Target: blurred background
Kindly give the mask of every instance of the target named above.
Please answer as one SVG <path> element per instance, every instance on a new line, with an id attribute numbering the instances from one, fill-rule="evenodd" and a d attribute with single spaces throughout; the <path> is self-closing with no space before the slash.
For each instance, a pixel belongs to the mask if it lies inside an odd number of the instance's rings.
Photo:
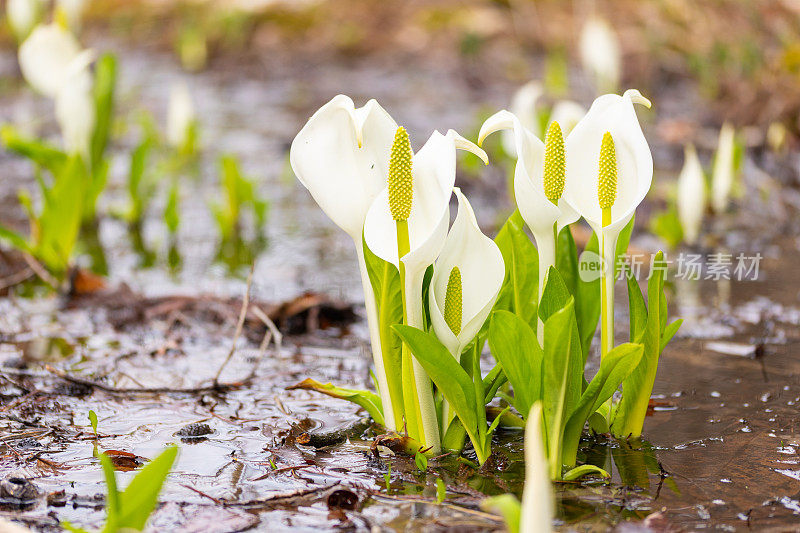
<path id="1" fill-rule="evenodd" d="M 68 28 L 82 47 L 116 58 L 116 81 L 108 124 L 107 175 L 90 216 L 82 217 L 80 236 L 64 262 L 129 284 L 148 293 L 199 289 L 239 293 L 250 264 L 256 259 L 256 289 L 267 299 L 287 298 L 303 290 L 324 290 L 345 300 L 361 297 L 347 239 L 327 221 L 295 179 L 286 161 L 292 137 L 316 109 L 338 93 L 348 94 L 360 105 L 374 97 L 409 131 L 417 149 L 434 129 L 454 128 L 474 141 L 482 121 L 501 107 L 513 110 L 539 135 L 549 119 L 576 120 L 598 94 L 638 88 L 654 105 L 638 111 L 656 159 L 654 189 L 637 219 L 642 249 L 734 245 L 792 231 L 791 207 L 800 205 L 796 192 L 800 94 L 800 3 L 791 0 L 750 2 L 731 0 L 506 1 L 230 0 L 208 1 L 6 0 L 0 60 L 0 122 L 6 124 L 1 164 L 2 224 L 24 235 L 32 225 L 26 204 L 39 205 L 44 194 L 36 191 L 37 164 L 13 140 L 37 139 L 60 149 L 64 132 L 52 100 L 32 90 L 21 73 L 16 49 L 40 22 Z M 491 235 L 512 208 L 506 183 L 514 164 L 498 135 L 486 144 L 493 163 L 485 169 L 472 155 L 463 155 L 458 184 L 470 194 L 484 230 Z M 704 173 L 698 223 L 681 221 L 676 179 L 694 146 Z M 18 272 L 14 259 L 6 254 L 5 276 Z M 19 189 L 30 191 L 30 203 L 17 198 Z M 97 60 L 91 68 L 96 80 L 104 66 Z M 742 217 L 740 213 L 768 213 L 770 218 Z"/>

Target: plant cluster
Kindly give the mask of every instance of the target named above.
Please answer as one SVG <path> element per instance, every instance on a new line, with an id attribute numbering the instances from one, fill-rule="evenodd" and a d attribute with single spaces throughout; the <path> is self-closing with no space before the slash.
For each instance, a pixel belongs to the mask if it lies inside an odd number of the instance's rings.
<path id="1" fill-rule="evenodd" d="M 8 124 L 0 128 L 0 138 L 7 149 L 32 161 L 40 194 L 38 200 L 26 191 L 20 191 L 19 200 L 29 219 L 29 235 L 25 236 L 9 228 L 0 226 L 0 238 L 40 263 L 47 282 L 57 286 L 66 278 L 82 241 L 87 249 L 96 248 L 94 269 L 105 274 L 104 253 L 97 238 L 98 200 L 106 187 L 112 158 L 108 149 L 115 120 L 115 93 L 118 62 L 113 54 L 105 54 L 97 58 L 93 50 L 83 49 L 74 34 L 76 14 L 57 5 L 52 23 L 34 25 L 41 17 L 40 9 L 29 2 L 34 11 L 23 12 L 21 3 L 8 6 L 21 41 L 18 55 L 22 76 L 35 91 L 53 100 L 56 121 L 61 129 L 62 142 L 60 147 L 45 139 L 36 138 Z M 146 248 L 141 236 L 142 223 L 159 193 L 164 195 L 163 220 L 170 238 L 170 260 L 177 251 L 176 244 L 180 218 L 181 177 L 192 169 L 197 159 L 198 122 L 188 87 L 178 84 L 171 89 L 166 131 L 163 141 L 150 114 L 142 113 L 138 121 L 140 136 L 130 154 L 126 189 L 129 198 L 126 206 L 113 212 L 128 223 L 134 247 L 144 257 L 143 266 L 151 266 L 156 255 Z M 221 235 L 220 258 L 227 259 L 231 241 L 238 243 L 237 254 L 252 243 L 240 242 L 245 210 L 250 210 L 259 237 L 266 219 L 268 204 L 258 193 L 253 181 L 243 176 L 234 155 L 221 156 L 220 186 L 225 202 L 211 207 Z"/>
<path id="2" fill-rule="evenodd" d="M 305 380 L 300 386 L 358 403 L 390 431 L 408 435 L 411 451 L 437 455 L 444 450 L 460 452 L 468 438 L 480 464 L 490 456 L 492 435 L 498 426 L 522 427 L 534 406 L 540 406 L 542 442 L 550 479 L 573 479 L 601 469 L 576 463 L 579 440 L 585 426 L 623 438 L 640 436 L 661 350 L 679 328 L 680 320 L 668 324 L 663 286 L 663 270 L 653 269 L 645 298 L 632 276 L 628 281 L 631 324 L 628 342 L 616 345 L 614 335 L 614 285 L 617 256 L 624 253 L 633 228 L 634 212 L 652 186 L 653 159 L 634 110 L 634 104 L 651 105 L 637 90 L 600 96 L 565 137 L 557 121 L 549 122 L 543 142 L 508 111 L 500 111 L 484 122 L 476 145 L 452 130 L 444 135 L 436 131 L 415 154 L 408 135 L 374 99 L 357 109 L 349 97 L 338 95 L 314 114 L 295 138 L 289 155 L 294 172 L 326 214 L 353 239 L 363 284 L 378 394 Z M 511 131 L 517 160 L 513 184 L 517 208 L 493 240 L 482 233 L 468 199 L 455 184 L 457 148 L 469 151 L 489 163 L 480 145 L 489 134 L 502 130 Z M 580 257 L 568 226 L 584 218 L 595 234 Z M 601 366 L 590 380 L 584 371 L 599 321 Z M 481 356 L 487 343 L 496 364 L 487 374 L 481 371 Z M 488 416 L 486 406 L 498 396 L 503 409 Z M 455 195 L 459 211 L 450 225 L 450 198 Z M 654 263 L 664 262 L 659 252 Z"/>

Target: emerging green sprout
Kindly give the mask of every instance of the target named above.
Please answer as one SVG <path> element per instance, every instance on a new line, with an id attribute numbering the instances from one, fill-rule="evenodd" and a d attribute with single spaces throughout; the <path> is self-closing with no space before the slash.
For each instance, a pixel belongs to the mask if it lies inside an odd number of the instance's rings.
<path id="1" fill-rule="evenodd" d="M 454 267 L 451 271 L 448 280 L 445 299 L 444 310 L 444 320 L 454 334 L 457 335 L 461 332 L 462 316 L 462 303 L 463 299 L 462 288 L 462 281 L 459 267 Z"/>
<path id="2" fill-rule="evenodd" d="M 410 215 L 413 195 L 412 186 L 413 182 L 412 169 L 412 151 L 408 134 L 404 127 L 400 127 L 396 130 L 394 141 L 391 148 L 388 177 L 388 199 L 392 218 L 396 221 L 406 221 Z"/>
<path id="3" fill-rule="evenodd" d="M 563 136 L 560 125 L 554 121 L 549 126 L 546 134 L 545 141 L 544 171 L 543 182 L 545 195 L 552 203 L 557 205 L 564 191 L 566 166 L 565 157 L 565 148 Z"/>
<path id="4" fill-rule="evenodd" d="M 609 131 L 603 135 L 599 158 L 598 189 L 598 198 L 601 209 L 609 209 L 613 206 L 616 199 L 617 189 L 618 174 L 615 145 L 613 138 Z"/>

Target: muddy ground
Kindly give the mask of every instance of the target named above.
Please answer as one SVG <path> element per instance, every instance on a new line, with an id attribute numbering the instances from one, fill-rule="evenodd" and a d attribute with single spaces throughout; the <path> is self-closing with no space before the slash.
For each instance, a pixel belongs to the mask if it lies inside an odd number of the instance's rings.
<path id="1" fill-rule="evenodd" d="M 106 288 L 86 294 L 25 297 L 13 286 L 0 303 L 0 513 L 39 531 L 59 531 L 59 520 L 94 529 L 102 526 L 104 485 L 87 416 L 90 409 L 99 414 L 100 449 L 128 452 L 117 460 L 122 481 L 169 443 L 179 443 L 180 455 L 152 521 L 154 531 L 332 530 L 479 531 L 504 530 L 499 518 L 478 510 L 483 496 L 522 490 L 521 433 L 499 431 L 490 463 L 479 471 L 451 456 L 435 460 L 423 475 L 407 457 L 374 456 L 370 444 L 377 431 L 353 405 L 285 388 L 307 377 L 360 387 L 370 387 L 366 327 L 361 316 L 359 279 L 348 240 L 325 219 L 285 166 L 288 143 L 310 113 L 337 92 L 348 92 L 358 103 L 375 96 L 410 131 L 416 147 L 431 130 L 453 127 L 471 135 L 485 109 L 506 105 L 514 86 L 458 63 L 412 62 L 402 55 L 317 63 L 273 57 L 235 69 L 219 60 L 201 74 L 181 75 L 171 54 L 92 33 L 90 45 L 121 54 L 121 110 L 132 115 L 141 105 L 163 118 L 171 80 L 189 78 L 200 115 L 205 154 L 197 173 L 183 189 L 178 263 L 170 267 L 167 239 L 157 204 L 144 226 L 142 238 L 156 261 L 145 269 L 121 221 L 103 216 L 97 233 L 109 263 Z M 729 214 L 711 221 L 700 252 L 762 253 L 758 281 L 701 280 L 670 285 L 671 314 L 687 321 L 663 354 L 642 443 L 622 443 L 586 434 L 580 457 L 614 472 L 612 480 L 557 485 L 558 518 L 565 529 L 584 531 L 621 530 L 800 530 L 800 342 L 798 192 L 763 172 L 781 176 L 793 154 L 776 158 L 751 151 L 744 164 L 745 194 Z M 248 315 L 240 338 L 235 335 L 250 262 L 220 259 L 217 236 L 207 205 L 216 188 L 215 153 L 236 152 L 272 203 L 263 249 L 257 253 Z M 658 86 L 655 112 L 643 114 L 656 161 L 656 193 L 643 208 L 633 247 L 646 254 L 659 246 L 643 224 L 680 165 L 680 146 L 668 144 L 665 134 L 703 108 L 702 100 L 680 82 Z M 509 208 L 503 170 L 495 164 L 476 178 L 464 175 L 458 179 L 473 201 L 484 230 L 491 235 Z M 0 54 L 0 71 L 9 84 L 0 95 L 1 121 L 49 114 L 48 104 L 22 88 L 12 50 Z M 29 166 L 5 152 L 1 155 L 3 221 L 22 225 L 22 214 L 14 199 L 17 187 L 33 185 Z M 126 159 L 121 156 L 102 204 L 109 210 L 122 201 Z M 267 331 L 257 307 L 283 329 L 282 345 L 262 342 Z M 13 281 L 21 266 L 7 253 L 5 280 Z M 619 305 L 617 326 L 622 339 L 627 328 L 625 305 Z M 446 501 L 436 504 L 436 478 L 446 481 Z M 592 99 L 577 77 L 575 95 L 587 104 Z M 123 131 L 118 148 L 121 155 L 135 140 Z M 233 349 L 233 355 L 217 381 L 215 375 Z M 714 144 L 713 129 L 698 138 Z"/>

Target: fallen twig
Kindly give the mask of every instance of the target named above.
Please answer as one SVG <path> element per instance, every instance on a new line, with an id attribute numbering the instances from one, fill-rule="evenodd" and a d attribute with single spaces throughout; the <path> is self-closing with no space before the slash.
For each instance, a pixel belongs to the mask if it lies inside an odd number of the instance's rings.
<path id="1" fill-rule="evenodd" d="M 242 332 L 249 305 L 250 295 L 250 291 L 254 274 L 255 264 L 252 264 L 251 268 L 247 279 L 245 293 L 243 297 L 242 303 L 231 347 L 225 359 L 219 368 L 214 378 L 213 383 L 217 385 L 222 372 L 236 351 L 237 344 Z"/>

